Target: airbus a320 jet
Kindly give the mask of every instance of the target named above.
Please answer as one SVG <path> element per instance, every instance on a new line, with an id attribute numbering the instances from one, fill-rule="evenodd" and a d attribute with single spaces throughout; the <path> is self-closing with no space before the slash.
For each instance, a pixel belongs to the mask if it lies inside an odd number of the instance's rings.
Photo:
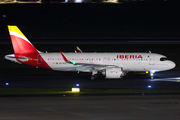
<path id="1" fill-rule="evenodd" d="M 8 27 L 13 47 L 14 51 L 14 54 L 10 54 L 5 56 L 5 59 L 16 62 L 16 63 L 25 64 L 33 66 L 40 68 L 51 69 L 49 70 L 66 71 L 87 72 L 91 72 L 92 74 L 91 79 L 93 80 L 96 78 L 98 74 L 103 74 L 106 78 L 110 79 L 121 78 L 126 75 L 127 71 L 128 72 L 134 71 L 132 72 L 149 71 L 151 75 L 152 77 L 154 73 L 160 71 L 164 71 L 172 69 L 175 67 L 175 63 L 172 61 L 168 60 L 166 56 L 160 54 L 154 53 L 124 53 L 120 52 L 114 53 L 86 53 L 82 52 L 78 47 L 78 53 L 65 53 L 61 52 L 53 53 L 45 53 L 40 51 L 36 49 L 33 45 L 25 36 L 20 30 L 17 26 L 12 25 L 8 25 Z"/>

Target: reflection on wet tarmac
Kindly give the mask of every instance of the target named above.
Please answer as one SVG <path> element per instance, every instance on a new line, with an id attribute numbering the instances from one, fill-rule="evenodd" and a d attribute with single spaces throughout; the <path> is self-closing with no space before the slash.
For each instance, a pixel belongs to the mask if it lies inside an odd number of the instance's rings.
<path id="1" fill-rule="evenodd" d="M 156 79 L 152 79 L 149 81 L 163 81 L 176 82 L 180 82 L 180 77 L 175 77 L 173 78 L 166 78 Z"/>

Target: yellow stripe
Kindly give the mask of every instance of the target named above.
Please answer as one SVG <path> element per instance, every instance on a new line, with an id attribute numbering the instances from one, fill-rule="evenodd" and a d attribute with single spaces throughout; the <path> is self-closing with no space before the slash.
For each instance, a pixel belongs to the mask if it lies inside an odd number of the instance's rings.
<path id="1" fill-rule="evenodd" d="M 20 30 L 17 26 L 13 25 L 8 25 L 9 32 L 10 31 L 15 32 L 19 34 L 20 34 L 25 37 L 25 36 Z"/>
<path id="2" fill-rule="evenodd" d="M 79 51 L 79 47 L 77 46 L 76 47 Z"/>

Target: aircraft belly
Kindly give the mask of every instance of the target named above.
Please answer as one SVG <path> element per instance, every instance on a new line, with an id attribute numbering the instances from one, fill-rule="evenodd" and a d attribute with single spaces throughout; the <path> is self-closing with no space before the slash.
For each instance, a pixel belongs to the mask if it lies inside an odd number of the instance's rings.
<path id="1" fill-rule="evenodd" d="M 144 65 L 139 62 L 138 63 L 134 63 L 133 66 L 133 70 L 136 71 L 144 71 L 145 69 Z"/>
<path id="2" fill-rule="evenodd" d="M 56 67 L 58 68 L 53 68 L 53 70 L 62 71 L 76 71 L 76 68 L 74 67 Z"/>

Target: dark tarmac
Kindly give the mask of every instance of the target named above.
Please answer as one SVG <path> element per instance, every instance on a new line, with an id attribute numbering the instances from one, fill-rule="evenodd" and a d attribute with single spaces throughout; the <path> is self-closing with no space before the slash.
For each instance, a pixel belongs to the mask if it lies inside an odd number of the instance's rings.
<path id="1" fill-rule="evenodd" d="M 0 97 L 0 104 L 1 108 L 0 111 L 0 120 L 179 120 L 180 118 L 180 95 L 151 95 L 139 96 L 141 95 L 133 96 L 128 95 L 124 96 L 96 96 L 62 97 L 5 97 Z"/>
<path id="2" fill-rule="evenodd" d="M 35 69 L 34 67 L 34 72 L 33 70 L 32 74 L 36 73 L 38 74 L 39 71 L 40 75 L 33 75 L 29 75 L 32 70 L 32 67 L 30 70 L 21 68 L 21 69 L 14 69 L 14 73 L 17 70 L 21 73 L 27 73 L 29 74 L 21 75 L 1 76 L 0 81 L 0 87 L 3 88 L 49 88 L 70 89 L 73 87 L 75 87 L 76 83 L 80 83 L 80 88 L 89 89 L 145 89 L 150 85 L 153 87 L 150 89 L 171 90 L 180 90 L 180 71 L 176 71 L 174 70 L 155 73 L 154 78 L 153 80 L 149 75 L 150 74 L 140 73 L 129 73 L 124 77 L 120 79 L 105 79 L 103 76 L 99 75 L 99 77 L 95 80 L 94 81 L 90 80 L 91 74 L 92 73 L 80 73 L 78 74 L 74 72 L 64 72 L 52 71 L 41 69 Z M 47 72 L 52 75 L 46 75 L 42 75 L 42 71 Z M 4 85 L 7 81 L 9 84 L 9 86 Z M 53 75 L 52 74 L 53 72 L 57 74 Z M 13 70 L 10 71 L 13 72 Z"/>

